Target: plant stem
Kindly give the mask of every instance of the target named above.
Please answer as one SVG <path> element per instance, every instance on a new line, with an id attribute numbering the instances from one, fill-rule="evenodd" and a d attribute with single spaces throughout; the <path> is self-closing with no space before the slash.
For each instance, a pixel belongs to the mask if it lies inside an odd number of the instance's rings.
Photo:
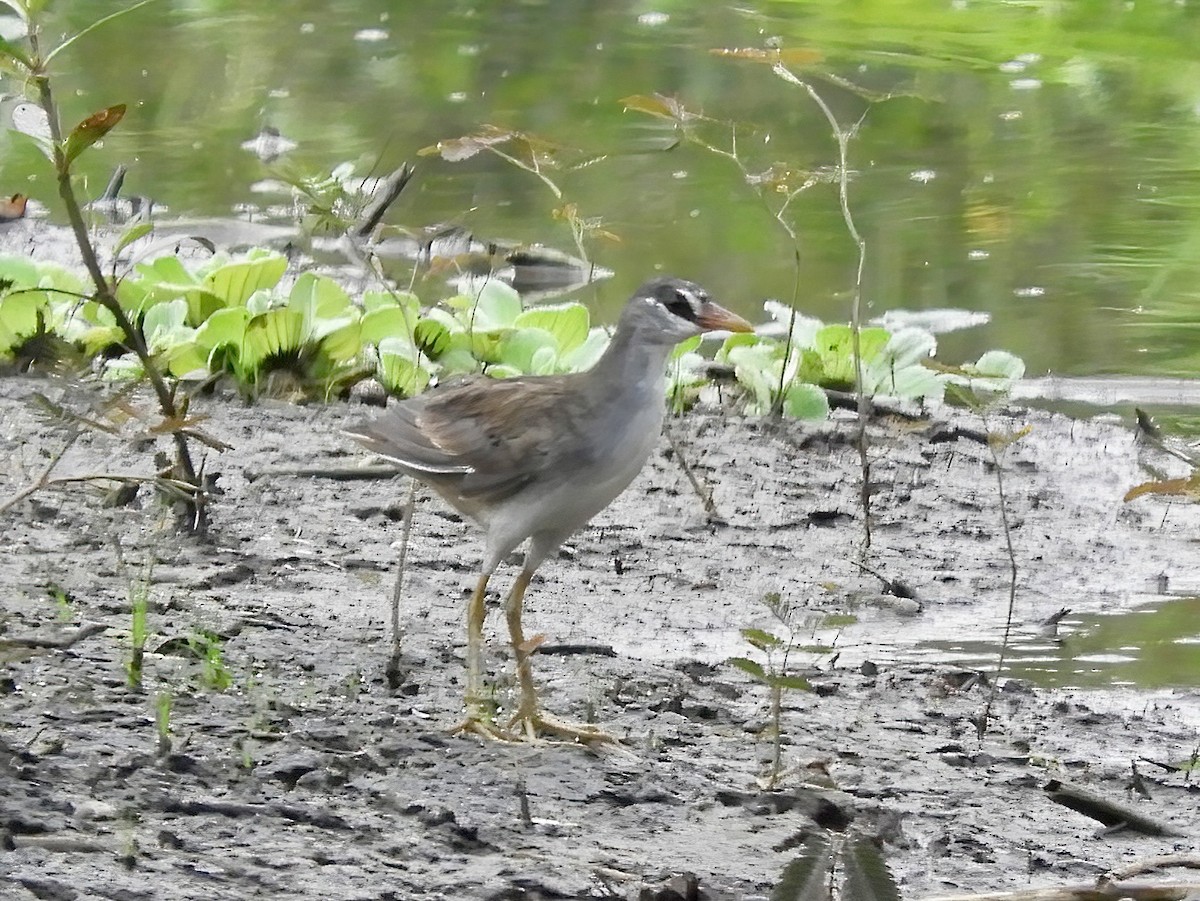
<path id="1" fill-rule="evenodd" d="M 767 784 L 767 789 L 773 791 L 776 787 L 781 774 L 782 748 L 782 702 L 783 688 L 779 685 L 772 685 L 770 690 L 771 694 L 771 715 L 772 727 L 774 731 L 771 766 Z"/>
<path id="2" fill-rule="evenodd" d="M 138 358 L 152 386 L 165 419 L 174 422 L 179 416 L 172 392 L 159 370 L 139 329 L 131 322 L 102 271 L 71 179 L 71 165 L 65 154 L 62 129 L 49 77 L 39 63 L 32 73 L 40 105 L 47 117 L 59 194 L 62 200 L 85 267 L 96 289 L 95 299 L 112 314 L 125 339 L 126 344 Z M 186 436 L 177 431 L 171 431 L 176 451 L 176 470 L 180 479 L 198 489 L 187 504 L 190 531 L 203 534 L 207 525 L 206 504 Z M 32 30 L 29 37 L 34 58 L 40 60 L 37 31 Z"/>
<path id="3" fill-rule="evenodd" d="M 995 468 L 998 499 L 1002 526 L 1009 563 L 1009 592 L 1007 609 L 1001 647 L 987 700 L 977 726 L 980 740 L 986 731 L 991 714 L 991 710 L 998 690 L 998 681 L 1006 661 L 1014 616 L 1018 571 L 1008 515 L 1001 457 L 995 442 L 992 438 L 986 412 L 981 409 L 980 414 L 989 437 L 987 445 Z"/>
<path id="4" fill-rule="evenodd" d="M 861 349 L 861 306 L 863 275 L 865 267 L 866 245 L 855 224 L 849 202 L 848 141 L 858 125 L 848 130 L 842 128 L 832 110 L 818 92 L 807 82 L 797 76 L 781 63 L 777 63 L 772 67 L 775 74 L 787 81 L 803 88 L 821 111 L 833 129 L 838 148 L 838 176 L 839 200 L 844 223 L 858 251 L 855 283 L 851 303 L 852 346 L 855 370 L 857 409 L 857 427 L 856 444 L 859 452 L 861 475 L 860 500 L 864 517 L 863 551 L 869 550 L 871 543 L 870 460 L 867 451 L 866 429 L 871 410 L 871 401 L 864 391 Z"/>

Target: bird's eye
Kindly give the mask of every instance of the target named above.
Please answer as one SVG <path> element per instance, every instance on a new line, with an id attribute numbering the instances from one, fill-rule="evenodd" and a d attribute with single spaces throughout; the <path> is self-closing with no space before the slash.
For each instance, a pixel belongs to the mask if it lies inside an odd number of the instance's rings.
<path id="1" fill-rule="evenodd" d="M 681 290 L 676 289 L 673 293 L 673 297 L 665 304 L 667 310 L 672 313 L 682 318 L 690 320 L 694 318 L 695 314 L 692 296 Z"/>

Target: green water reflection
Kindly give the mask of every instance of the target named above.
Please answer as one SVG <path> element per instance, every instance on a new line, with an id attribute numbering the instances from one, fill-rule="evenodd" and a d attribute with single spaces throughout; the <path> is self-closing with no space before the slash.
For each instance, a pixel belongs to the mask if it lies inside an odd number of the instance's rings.
<path id="1" fill-rule="evenodd" d="M 1194 4 L 880 0 L 719 4 L 678 2 L 388 2 L 367 0 L 247 4 L 212 0 L 160 0 L 86 38 L 60 58 L 59 95 L 71 121 L 110 103 L 128 102 L 131 113 L 87 164 L 95 188 L 118 160 L 130 165 L 129 190 L 154 197 L 174 214 L 228 215 L 238 204 L 270 202 L 251 191 L 269 169 L 239 146 L 269 123 L 300 144 L 291 160 L 323 172 L 345 159 L 390 168 L 425 146 L 490 123 L 534 132 L 600 161 L 554 177 L 583 216 L 600 217 L 620 241 L 597 240 L 588 248 L 596 261 L 618 272 L 613 283 L 589 292 L 609 315 L 629 290 L 656 267 L 693 277 L 751 315 L 765 296 L 790 297 L 793 278 L 791 243 L 729 161 L 692 145 L 674 148 L 669 125 L 623 109 L 621 97 L 662 91 L 710 117 L 704 137 L 726 148 L 734 121 L 746 167 L 757 172 L 777 163 L 817 171 L 837 160 L 828 126 L 806 94 L 757 64 L 713 57 L 712 47 L 808 47 L 824 57 L 804 72 L 845 122 L 863 121 L 852 146 L 854 212 L 869 249 L 864 291 L 873 310 L 951 306 L 991 312 L 992 325 L 943 338 L 943 357 L 957 360 L 1000 345 L 1024 356 L 1032 372 L 1193 374 L 1200 328 L 1200 13 Z M 487 236 L 573 247 L 567 226 L 550 215 L 560 203 L 536 178 L 483 154 L 462 164 L 424 157 L 417 181 L 389 218 L 413 226 L 453 220 Z M 802 246 L 802 306 L 824 319 L 844 319 L 856 261 L 830 183 L 819 183 L 790 206 Z M 26 180 L 35 161 L 23 143 L 0 138 L 0 194 L 21 190 L 57 210 L 48 174 Z M 57 2 L 51 31 L 68 33 L 121 5 L 107 0 Z M 873 102 L 835 85 L 842 78 L 892 99 Z"/>
<path id="2" fill-rule="evenodd" d="M 1061 625 L 1057 639 L 1018 634 L 1010 644 L 1005 674 L 1043 687 L 1105 688 L 1131 686 L 1143 689 L 1200 687 L 1200 597 L 1164 600 L 1113 614 L 1070 615 Z M 999 650 L 997 641 L 933 641 L 920 644 L 921 652 L 932 651 L 945 660 L 986 669 L 994 666 Z"/>

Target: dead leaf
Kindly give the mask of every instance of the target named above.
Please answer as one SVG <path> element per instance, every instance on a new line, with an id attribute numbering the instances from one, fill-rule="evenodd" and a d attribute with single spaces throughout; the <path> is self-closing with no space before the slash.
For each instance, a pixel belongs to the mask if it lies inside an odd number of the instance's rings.
<path id="1" fill-rule="evenodd" d="M 1200 469 L 1187 477 L 1146 482 L 1132 488 L 1122 497 L 1125 503 L 1144 495 L 1153 494 L 1181 497 L 1191 501 L 1200 501 Z"/>
<path id="2" fill-rule="evenodd" d="M 96 113 L 79 123 L 66 139 L 63 153 L 65 162 L 68 166 L 83 151 L 100 140 L 121 121 L 126 111 L 126 104 L 117 104 Z"/>
<path id="3" fill-rule="evenodd" d="M 1000 451 L 1005 449 L 1031 433 L 1032 429 L 1032 425 L 1027 425 L 1018 430 L 1009 432 L 989 432 L 987 436 L 989 445 L 992 449 Z"/>
<path id="4" fill-rule="evenodd" d="M 679 123 L 705 118 L 688 110 L 675 98 L 656 93 L 651 95 L 632 95 L 624 98 L 620 101 L 627 111 L 631 110 L 644 113 Z"/>
<path id="5" fill-rule="evenodd" d="M 519 136 L 518 132 L 489 125 L 485 125 L 479 132 L 457 138 L 440 141 L 436 144 L 420 149 L 417 153 L 422 156 L 439 155 L 447 161 L 456 162 L 468 159 L 489 148 L 509 141 Z"/>

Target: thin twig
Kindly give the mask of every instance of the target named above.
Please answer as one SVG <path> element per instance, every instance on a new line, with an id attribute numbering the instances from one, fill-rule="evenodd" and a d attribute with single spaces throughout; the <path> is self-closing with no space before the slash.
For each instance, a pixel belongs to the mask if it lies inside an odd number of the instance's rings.
<path id="1" fill-rule="evenodd" d="M 687 461 L 681 445 L 676 439 L 669 425 L 664 422 L 664 433 L 672 450 L 674 460 L 689 482 L 692 488 L 702 503 L 705 513 L 710 517 L 720 519 L 712 494 L 712 490 L 704 487 Z"/>
<path id="2" fill-rule="evenodd" d="M 9 509 L 43 488 L 50 484 L 50 475 L 66 453 L 79 437 L 81 430 L 77 426 L 70 431 L 66 440 L 63 445 L 51 458 L 47 465 L 36 480 L 8 501 L 0 506 L 0 516 Z"/>
<path id="3" fill-rule="evenodd" d="M 821 111 L 833 129 L 838 148 L 839 163 L 838 168 L 839 201 L 844 222 L 858 252 L 856 275 L 851 304 L 852 351 L 854 359 L 858 415 L 856 443 L 859 451 L 861 476 L 860 498 L 863 511 L 864 533 L 862 549 L 865 555 L 871 544 L 870 461 L 867 451 L 867 424 L 870 414 L 870 399 L 864 391 L 861 346 L 861 298 L 866 256 L 866 244 L 855 224 L 849 202 L 848 142 L 861 124 L 861 120 L 851 129 L 843 129 L 829 106 L 811 84 L 797 76 L 780 62 L 773 65 L 775 74 L 787 81 L 803 88 Z"/>
<path id="4" fill-rule="evenodd" d="M 1128 898 L 1137 901 L 1181 901 L 1200 892 L 1200 883 L 1160 883 L 1102 882 L 1065 885 L 1005 892 L 988 892 L 973 894 L 935 896 L 926 898 L 921 901 L 1117 901 Z"/>
<path id="5" fill-rule="evenodd" d="M 111 481 L 136 484 L 151 483 L 161 487 L 173 489 L 190 498 L 194 498 L 202 492 L 201 488 L 187 481 L 165 477 L 160 475 L 149 476 L 108 473 L 99 473 L 52 478 L 28 487 L 0 506 L 0 514 L 6 513 L 9 509 L 38 491 L 53 486 L 92 481 Z"/>
<path id="6" fill-rule="evenodd" d="M 981 408 L 979 412 L 989 438 L 987 445 L 995 470 L 999 510 L 1009 565 L 1009 594 L 1001 647 L 985 706 L 977 724 L 978 734 L 981 740 L 990 720 L 992 707 L 997 695 L 999 679 L 1005 665 L 1014 619 L 1018 571 L 1008 514 L 1001 455 L 997 440 L 992 435 L 986 411 Z"/>
<path id="7" fill-rule="evenodd" d="M 407 554 L 411 532 L 415 501 L 416 480 L 410 477 L 408 494 L 404 509 L 400 549 L 397 564 L 397 572 L 392 594 L 391 615 L 391 652 L 385 672 L 390 686 L 394 691 L 402 682 L 400 667 L 402 652 L 403 629 L 400 615 L 404 575 L 406 571 Z"/>

